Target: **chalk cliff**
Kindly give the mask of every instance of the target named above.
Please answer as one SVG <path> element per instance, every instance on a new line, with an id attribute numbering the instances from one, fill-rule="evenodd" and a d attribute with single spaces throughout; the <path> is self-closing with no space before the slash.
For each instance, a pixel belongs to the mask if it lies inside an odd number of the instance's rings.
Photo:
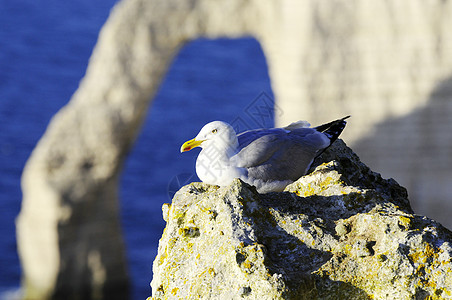
<path id="1" fill-rule="evenodd" d="M 312 172 L 286 188 L 284 193 L 258 194 L 255 189 L 237 179 L 228 187 L 220 187 L 199 183 L 193 183 L 184 187 L 174 195 L 172 204 L 163 205 L 163 216 L 167 224 L 160 242 L 158 254 L 153 264 L 152 299 L 241 299 L 408 299 L 452 299 L 452 234 L 438 223 L 425 217 L 413 214 L 404 188 L 391 179 L 386 180 L 360 162 L 358 158 L 342 141 L 338 142 L 320 158 Z"/>

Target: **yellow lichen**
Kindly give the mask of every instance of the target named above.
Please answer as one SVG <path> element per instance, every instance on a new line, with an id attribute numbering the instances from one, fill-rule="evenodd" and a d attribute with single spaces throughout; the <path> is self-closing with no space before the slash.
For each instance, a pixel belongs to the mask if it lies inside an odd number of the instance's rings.
<path id="1" fill-rule="evenodd" d="M 182 237 L 186 237 L 193 238 L 199 236 L 200 234 L 199 228 L 190 226 L 185 226 L 187 227 L 179 228 L 178 231 L 179 235 L 184 236 Z"/>
<path id="2" fill-rule="evenodd" d="M 424 248 L 417 251 L 408 255 L 411 260 L 415 263 L 420 263 L 424 264 L 431 260 L 435 260 L 437 259 L 439 254 L 437 252 L 430 244 L 426 243 L 424 243 Z"/>
<path id="3" fill-rule="evenodd" d="M 170 249 L 174 248 L 175 245 L 177 241 L 177 238 L 171 238 L 168 242 L 168 248 Z"/>
<path id="4" fill-rule="evenodd" d="M 174 210 L 173 215 L 173 219 L 178 219 L 176 220 L 183 219 L 185 216 L 185 211 L 178 211 Z"/>
<path id="5" fill-rule="evenodd" d="M 161 256 L 160 254 L 160 257 L 158 261 L 158 265 L 162 265 L 164 261 L 167 257 L 168 256 L 167 252 L 167 248 L 166 246 L 164 252 Z"/>
<path id="6" fill-rule="evenodd" d="M 399 225 L 403 226 L 405 229 L 409 229 L 410 228 L 412 223 L 412 219 L 411 217 L 401 216 L 399 218 Z"/>
<path id="7" fill-rule="evenodd" d="M 314 188 L 310 185 L 308 185 L 308 186 L 304 188 L 304 197 L 306 197 L 311 196 L 316 194 L 316 192 Z"/>
<path id="8" fill-rule="evenodd" d="M 310 183 L 308 185 L 302 186 L 301 185 L 300 190 L 304 192 L 303 193 L 304 197 L 307 197 L 319 194 L 324 191 L 326 190 L 333 185 L 344 185 L 343 181 L 337 180 L 335 179 L 330 176 L 324 180 L 320 182 Z M 296 194 L 299 195 L 299 193 Z"/>
<path id="9" fill-rule="evenodd" d="M 346 244 L 343 248 L 345 252 L 346 253 L 350 253 L 352 249 L 352 246 L 350 244 Z"/>
<path id="10" fill-rule="evenodd" d="M 171 292 L 173 295 L 176 295 L 179 289 L 176 287 L 172 289 Z"/>

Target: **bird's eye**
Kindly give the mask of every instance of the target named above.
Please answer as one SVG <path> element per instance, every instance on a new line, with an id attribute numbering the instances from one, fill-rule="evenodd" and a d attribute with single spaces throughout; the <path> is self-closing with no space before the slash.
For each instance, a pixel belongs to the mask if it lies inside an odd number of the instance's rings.
<path id="1" fill-rule="evenodd" d="M 214 134 L 217 133 L 217 129 L 213 129 L 211 132 Z"/>

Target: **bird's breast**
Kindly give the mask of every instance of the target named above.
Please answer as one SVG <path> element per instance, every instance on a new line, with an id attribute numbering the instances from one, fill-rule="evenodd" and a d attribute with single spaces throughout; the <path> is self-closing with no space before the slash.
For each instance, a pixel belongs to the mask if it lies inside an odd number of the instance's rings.
<path id="1" fill-rule="evenodd" d="M 219 157 L 214 157 L 210 156 L 202 151 L 198 157 L 196 164 L 196 172 L 200 180 L 206 183 L 218 185 L 223 186 L 230 184 L 234 178 L 241 178 L 246 171 L 244 169 L 231 165 L 230 161 L 225 157 L 217 156 Z"/>

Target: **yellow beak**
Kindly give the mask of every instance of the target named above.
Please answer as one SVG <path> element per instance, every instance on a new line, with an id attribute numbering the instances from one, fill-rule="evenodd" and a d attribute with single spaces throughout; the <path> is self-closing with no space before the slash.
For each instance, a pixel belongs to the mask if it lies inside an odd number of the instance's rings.
<path id="1" fill-rule="evenodd" d="M 193 139 L 184 143 L 181 147 L 180 151 L 183 152 L 189 151 L 194 148 L 200 146 L 204 140 L 199 140 Z"/>

